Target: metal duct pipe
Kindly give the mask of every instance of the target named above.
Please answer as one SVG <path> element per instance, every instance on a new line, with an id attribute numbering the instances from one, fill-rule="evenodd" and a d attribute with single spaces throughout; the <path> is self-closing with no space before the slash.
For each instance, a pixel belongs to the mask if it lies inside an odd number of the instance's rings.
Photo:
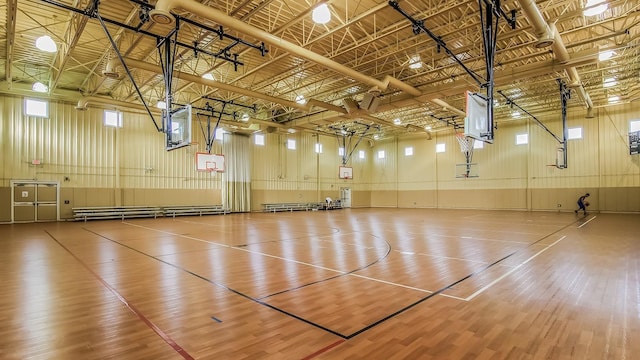
<path id="1" fill-rule="evenodd" d="M 538 45 L 546 34 L 553 34 L 552 49 L 558 61 L 562 64 L 566 63 L 571 60 L 569 54 L 560 34 L 557 30 L 554 24 L 548 25 L 542 14 L 533 0 L 517 0 L 524 13 L 535 32 L 538 37 Z M 593 108 L 593 104 L 588 94 L 582 85 L 580 77 L 575 67 L 569 67 L 565 70 L 571 83 L 567 86 L 576 88 L 580 95 L 583 99 L 588 109 Z"/>
<path id="2" fill-rule="evenodd" d="M 540 48 L 552 45 L 555 41 L 554 34 L 556 30 L 549 27 L 542 14 L 533 0 L 519 0 L 520 5 L 534 30 L 538 41 L 535 46 Z"/>
<path id="3" fill-rule="evenodd" d="M 96 104 L 109 105 L 129 109 L 134 109 L 143 111 L 147 112 L 143 105 L 122 101 L 117 100 L 109 98 L 95 97 L 86 97 L 79 100 L 75 108 L 76 110 L 83 111 L 87 110 L 90 104 Z M 160 109 L 152 109 L 150 110 L 160 113 Z"/>
<path id="4" fill-rule="evenodd" d="M 440 99 L 432 99 L 428 101 L 430 101 L 433 103 L 443 107 L 445 109 L 451 111 L 460 116 L 465 117 L 466 113 L 454 107 Z"/>
<path id="5" fill-rule="evenodd" d="M 328 58 L 278 37 L 268 32 L 264 31 L 230 16 L 216 9 L 209 7 L 194 0 L 158 0 L 155 9 L 150 11 L 150 16 L 153 21 L 162 24 L 170 24 L 175 22 L 175 18 L 170 14 L 171 10 L 178 8 L 185 10 L 215 22 L 221 25 L 252 36 L 266 43 L 284 50 L 296 55 L 314 62 L 355 80 L 369 85 L 381 91 L 386 89 L 391 85 L 401 90 L 414 96 L 422 95 L 420 90 L 393 77 L 387 76 L 382 80 L 373 78 Z"/>
<path id="6" fill-rule="evenodd" d="M 80 111 L 84 111 L 88 110 L 88 100 L 85 98 L 81 99 L 80 99 L 75 107 L 75 109 Z"/>
<path id="7" fill-rule="evenodd" d="M 311 99 L 305 104 L 300 104 L 294 101 L 278 98 L 239 87 L 216 81 L 202 78 L 198 76 L 180 72 L 176 72 L 174 76 L 180 79 L 212 87 L 263 100 L 280 104 L 284 106 L 295 108 L 306 111 L 310 111 L 313 106 L 320 107 L 329 110 L 341 113 L 347 112 L 341 107 L 330 104 L 313 99 Z M 162 70 L 160 66 L 133 59 L 125 58 L 125 63 L 130 67 L 144 70 L 161 74 Z"/>
<path id="8" fill-rule="evenodd" d="M 114 79 L 118 79 L 120 78 L 120 74 L 117 70 L 117 66 L 120 65 L 120 60 L 117 58 L 113 58 L 106 62 L 105 68 L 102 72 L 103 75 L 108 78 Z"/>

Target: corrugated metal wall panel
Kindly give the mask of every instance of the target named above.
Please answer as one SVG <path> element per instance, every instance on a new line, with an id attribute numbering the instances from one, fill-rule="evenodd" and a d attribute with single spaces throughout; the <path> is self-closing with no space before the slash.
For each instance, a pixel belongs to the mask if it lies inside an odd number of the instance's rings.
<path id="1" fill-rule="evenodd" d="M 27 117 L 23 115 L 23 97 L 1 97 L 2 117 L 3 182 L 7 187 L 9 179 L 59 180 L 63 187 L 94 188 L 133 188 L 220 189 L 220 177 L 195 171 L 195 153 L 204 142 L 198 126 L 194 125 L 194 140 L 200 144 L 168 152 L 164 150 L 164 136 L 156 130 L 148 116 L 143 114 L 124 112 L 124 128 L 115 128 L 102 125 L 104 110 L 95 108 L 82 112 L 76 110 L 73 104 L 52 101 L 49 106 L 50 118 Z M 42 165 L 32 165 L 32 160 L 40 160 Z"/>
<path id="2" fill-rule="evenodd" d="M 604 187 L 636 187 L 640 186 L 640 155 L 630 155 L 629 150 L 629 140 L 628 136 L 630 123 L 633 120 L 640 121 L 640 103 L 635 102 L 626 106 L 616 106 L 599 110 L 600 126 L 600 131 L 601 137 L 598 145 L 601 150 L 600 154 L 601 174 L 601 185 Z"/>
<path id="3" fill-rule="evenodd" d="M 476 179 L 455 179 L 455 164 L 465 161 L 459 146 L 452 132 L 435 134 L 430 142 L 421 137 L 378 141 L 373 146 L 366 140 L 361 142 L 348 163 L 354 170 L 354 180 L 338 180 L 337 168 L 341 163 L 335 136 L 300 133 L 291 134 L 275 133 L 266 134 L 266 146 L 253 146 L 253 189 L 278 192 L 282 196 L 302 193 L 306 200 L 315 200 L 338 191 L 340 187 L 349 187 L 362 193 L 373 190 L 371 198 L 382 192 L 384 200 L 373 204 L 391 205 L 393 194 L 399 191 L 464 191 L 474 189 L 516 189 L 537 190 L 570 188 L 578 190 L 612 188 L 607 194 L 618 196 L 619 200 L 601 199 L 607 209 L 634 210 L 634 204 L 616 204 L 626 199 L 618 189 L 640 186 L 640 156 L 629 156 L 627 134 L 630 119 L 640 118 L 640 103 L 598 109 L 596 118 L 586 119 L 582 109 L 569 110 L 569 127 L 583 127 L 583 139 L 569 141 L 568 168 L 561 170 L 547 165 L 555 163 L 558 142 L 540 127 L 528 119 L 499 122 L 495 143 L 474 151 L 473 161 L 478 163 L 480 176 Z M 196 122 L 193 129 L 193 140 L 199 144 L 168 152 L 164 150 L 164 135 L 156 131 L 148 115 L 137 112 L 124 112 L 124 128 L 112 128 L 103 126 L 103 110 L 94 107 L 82 113 L 75 110 L 73 104 L 52 101 L 48 120 L 23 116 L 23 97 L 0 97 L 2 169 L 3 186 L 8 187 L 10 179 L 60 180 L 62 187 L 142 189 L 164 188 L 177 189 L 220 189 L 221 175 L 195 171 L 195 152 L 204 150 L 205 141 Z M 560 112 L 540 118 L 556 134 L 560 135 Z M 517 133 L 529 133 L 529 144 L 525 146 L 514 145 Z M 297 150 L 288 150 L 285 143 L 288 138 L 296 139 Z M 448 147 L 445 153 L 435 154 L 435 145 L 442 142 Z M 414 146 L 414 157 L 404 157 L 405 146 Z M 319 141 L 323 146 L 323 154 L 315 154 L 315 144 Z M 385 159 L 376 159 L 378 150 L 385 150 Z M 221 147 L 216 140 L 213 153 L 221 153 Z M 365 160 L 358 157 L 359 149 L 365 152 Z M 43 164 L 33 165 L 32 160 L 40 160 Z M 542 202 L 551 203 L 555 199 L 550 198 Z"/>

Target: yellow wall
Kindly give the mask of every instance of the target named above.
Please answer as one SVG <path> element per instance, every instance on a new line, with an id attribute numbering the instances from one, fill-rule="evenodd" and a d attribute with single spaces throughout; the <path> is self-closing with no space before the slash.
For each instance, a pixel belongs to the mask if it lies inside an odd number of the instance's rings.
<path id="1" fill-rule="evenodd" d="M 195 170 L 195 151 L 204 151 L 202 136 L 199 127 L 194 129 L 194 141 L 200 144 L 168 152 L 164 150 L 164 136 L 156 130 L 148 115 L 124 111 L 124 125 L 121 129 L 103 126 L 103 109 L 91 108 L 86 111 L 77 111 L 71 103 L 50 101 L 49 118 L 28 117 L 23 115 L 23 97 L 0 97 L 0 114 L 2 121 L 0 128 L 2 166 L 0 170 L 0 222 L 10 221 L 10 198 L 3 196 L 10 185 L 10 180 L 40 180 L 59 181 L 61 189 L 61 217 L 69 217 L 72 207 L 90 206 L 139 205 L 151 204 L 164 205 L 221 204 L 220 185 L 222 175 L 199 172 Z M 220 152 L 220 146 L 217 142 L 213 152 Z M 33 160 L 39 160 L 41 165 L 32 165 Z M 64 204 L 64 200 L 69 200 L 70 204 Z"/>
<path id="2" fill-rule="evenodd" d="M 517 120 L 497 119 L 495 143 L 474 151 L 473 162 L 478 164 L 479 178 L 456 178 L 456 165 L 465 161 L 452 130 L 434 133 L 431 140 L 419 135 L 361 142 L 345 166 L 353 167 L 353 180 L 338 179 L 338 167 L 343 163 L 337 149 L 341 144 L 336 136 L 325 134 L 273 132 L 265 134 L 265 146 L 253 145 L 251 174 L 252 210 L 259 211 L 262 203 L 323 201 L 325 197 L 340 198 L 340 188 L 351 188 L 353 207 L 393 207 L 458 208 L 571 211 L 579 194 L 589 191 L 593 211 L 640 212 L 640 156 L 629 156 L 627 135 L 629 120 L 640 117 L 640 103 L 597 109 L 595 118 L 585 119 L 585 111 L 578 108 L 569 110 L 568 127 L 582 126 L 584 139 L 568 141 L 568 169 L 561 170 L 547 165 L 555 163 L 557 142 L 537 124 L 525 118 Z M 222 203 L 222 175 L 195 171 L 195 152 L 204 151 L 204 141 L 198 125 L 194 124 L 194 141 L 199 144 L 168 152 L 164 150 L 164 137 L 155 128 L 147 114 L 124 111 L 124 128 L 110 128 L 103 125 L 103 109 L 93 108 L 79 113 L 72 104 L 54 101 L 50 103 L 50 118 L 44 119 L 22 116 L 23 97 L 0 97 L 0 129 L 2 165 L 0 169 L 0 222 L 6 222 L 10 216 L 10 180 L 32 179 L 58 181 L 61 188 L 61 216 L 70 217 L 72 207 L 126 205 L 198 205 Z M 539 117 L 555 133 L 561 135 L 560 112 Z M 529 133 L 529 145 L 515 145 L 515 134 Z M 446 143 L 446 153 L 435 153 L 436 143 Z M 296 139 L 296 150 L 287 150 L 286 139 Z M 316 143 L 322 144 L 323 152 L 319 155 L 313 150 Z M 215 141 L 213 153 L 223 152 L 220 143 Z M 404 156 L 407 145 L 413 147 L 413 156 Z M 382 149 L 386 153 L 383 160 L 377 156 Z M 358 157 L 358 150 L 364 151 L 364 160 Z M 40 160 L 42 165 L 32 165 L 32 160 Z"/>

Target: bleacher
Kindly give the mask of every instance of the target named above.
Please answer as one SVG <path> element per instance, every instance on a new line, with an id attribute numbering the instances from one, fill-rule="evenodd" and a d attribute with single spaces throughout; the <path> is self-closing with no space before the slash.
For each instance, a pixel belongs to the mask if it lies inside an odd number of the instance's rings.
<path id="1" fill-rule="evenodd" d="M 224 209 L 222 205 L 207 205 L 205 206 L 172 206 L 163 208 L 164 216 L 168 217 L 169 216 L 173 217 L 180 216 L 188 216 L 217 215 L 230 213 L 228 209 Z"/>
<path id="2" fill-rule="evenodd" d="M 149 217 L 157 218 L 159 216 L 163 216 L 163 211 L 161 207 L 138 206 L 117 206 L 115 207 L 83 207 L 73 208 L 74 218 L 77 221 L 85 221 L 95 219 L 119 219 Z"/>
<path id="3" fill-rule="evenodd" d="M 264 212 L 294 211 L 303 210 L 307 211 L 340 209 L 342 208 L 341 202 L 342 201 L 338 200 L 333 202 L 329 207 L 326 202 L 312 202 L 294 203 L 290 202 L 280 203 L 266 203 L 262 204 Z"/>
<path id="4" fill-rule="evenodd" d="M 161 217 L 192 216 L 196 216 L 220 214 L 226 214 L 230 212 L 221 205 L 205 205 L 203 206 L 167 206 L 163 207 L 153 206 L 125 206 L 103 207 L 78 207 L 72 209 L 75 221 L 99 220 L 110 219 L 119 219 L 152 217 L 154 218 Z"/>
<path id="5" fill-rule="evenodd" d="M 305 210 L 306 211 L 314 209 L 310 203 L 292 203 L 286 202 L 288 203 L 268 203 L 262 204 L 265 212 L 291 211 Z"/>

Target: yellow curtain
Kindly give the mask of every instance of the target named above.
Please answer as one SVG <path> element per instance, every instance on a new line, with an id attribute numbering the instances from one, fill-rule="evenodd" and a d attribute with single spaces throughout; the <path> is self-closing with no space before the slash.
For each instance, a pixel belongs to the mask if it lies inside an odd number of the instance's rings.
<path id="1" fill-rule="evenodd" d="M 251 185 L 250 138 L 244 135 L 238 134 L 225 133 L 223 137 L 223 153 L 225 157 L 225 170 L 223 174 L 223 182 L 222 186 L 223 192 L 223 205 L 232 212 L 249 212 L 251 209 Z"/>

